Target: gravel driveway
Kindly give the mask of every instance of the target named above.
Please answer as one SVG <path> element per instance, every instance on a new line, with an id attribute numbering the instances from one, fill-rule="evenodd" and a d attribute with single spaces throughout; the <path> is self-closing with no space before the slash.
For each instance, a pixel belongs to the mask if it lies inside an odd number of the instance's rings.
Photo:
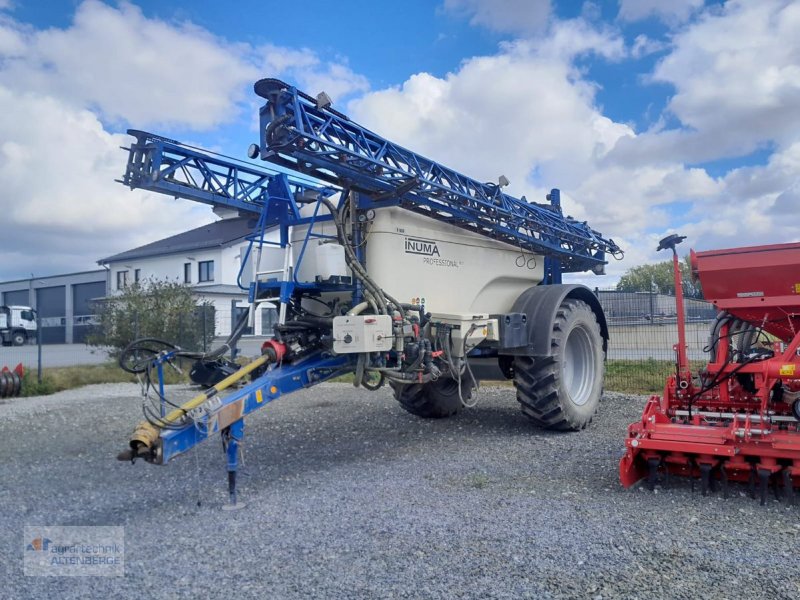
<path id="1" fill-rule="evenodd" d="M 93 386 L 44 398 L 19 399 L 0 405 L 0 583 L 0 597 L 249 598 L 800 598 L 800 507 L 788 508 L 774 501 L 764 508 L 734 486 L 732 499 L 694 495 L 688 482 L 673 482 L 667 491 L 623 490 L 616 479 L 625 426 L 639 415 L 645 398 L 608 394 L 594 423 L 585 432 L 565 435 L 536 430 L 519 414 L 511 388 L 483 388 L 479 405 L 450 420 L 424 421 L 403 412 L 385 389 L 373 394 L 342 384 L 326 384 L 278 401 L 247 420 L 245 469 L 240 479 L 240 494 L 247 507 L 234 513 L 219 510 L 227 500 L 223 454 L 216 440 L 164 467 L 115 461 L 139 415 L 138 387 L 126 384 Z M 22 570 L 23 525 L 120 525 L 125 527 L 125 578 L 25 577 Z"/>

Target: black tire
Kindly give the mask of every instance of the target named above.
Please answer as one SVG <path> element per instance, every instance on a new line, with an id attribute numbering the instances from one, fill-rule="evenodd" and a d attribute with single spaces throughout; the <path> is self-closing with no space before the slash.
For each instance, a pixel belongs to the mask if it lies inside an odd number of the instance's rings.
<path id="1" fill-rule="evenodd" d="M 425 384 L 415 384 L 407 385 L 391 383 L 395 397 L 402 407 L 410 413 L 423 418 L 445 418 L 457 414 L 463 407 L 462 399 L 468 402 L 472 395 L 473 387 L 471 380 L 468 375 L 461 381 L 461 397 L 459 397 L 458 382 L 453 378 L 444 376 Z"/>
<path id="2" fill-rule="evenodd" d="M 516 357 L 514 367 L 517 398 L 524 414 L 540 427 L 564 431 L 584 429 L 592 420 L 598 408 L 603 389 L 604 363 L 603 340 L 598 322 L 592 309 L 583 301 L 567 298 L 559 306 L 550 338 L 551 356 L 537 358 L 522 356 Z"/>
<path id="3" fill-rule="evenodd" d="M 26 334 L 23 332 L 14 332 L 12 335 L 12 344 L 15 346 L 23 346 L 26 342 Z"/>

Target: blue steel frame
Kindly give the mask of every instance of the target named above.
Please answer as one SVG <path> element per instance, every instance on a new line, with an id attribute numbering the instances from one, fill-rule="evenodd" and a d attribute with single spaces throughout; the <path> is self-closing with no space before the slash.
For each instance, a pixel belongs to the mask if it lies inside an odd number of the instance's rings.
<path id="1" fill-rule="evenodd" d="M 221 398 L 214 396 L 193 413 L 194 421 L 180 428 L 163 430 L 161 434 L 161 447 L 156 462 L 163 465 L 203 441 L 213 434 L 220 433 L 229 427 L 234 428 L 237 443 L 243 434 L 242 418 L 283 395 L 318 384 L 353 369 L 355 358 L 351 355 L 330 356 L 319 353 L 307 357 L 298 363 L 274 368 L 249 384 Z M 229 472 L 236 470 L 236 454 L 231 452 L 229 446 L 227 455 Z"/>
<path id="2" fill-rule="evenodd" d="M 310 217 L 302 217 L 296 197 L 306 193 L 329 196 L 336 190 L 292 178 L 278 171 L 273 172 L 227 161 L 169 139 L 138 130 L 128 130 L 137 140 L 130 146 L 126 172 L 121 182 L 132 188 L 139 188 L 217 206 L 223 206 L 259 217 L 249 237 L 248 255 L 255 244 L 267 244 L 263 234 L 272 227 L 280 226 L 280 246 L 285 248 L 289 241 L 289 227 L 331 220 L 331 215 L 318 215 L 320 202 Z M 282 395 L 316 384 L 354 368 L 354 358 L 350 355 L 334 357 L 317 353 L 294 365 L 279 366 L 242 388 L 222 398 L 215 396 L 193 413 L 193 421 L 181 427 L 162 430 L 156 463 L 164 464 L 198 444 L 214 433 L 223 433 L 229 477 L 234 477 L 238 467 L 239 449 L 244 433 L 244 417 Z M 282 302 L 287 302 L 298 287 L 309 291 L 354 290 L 353 286 L 337 286 L 297 281 L 296 274 L 290 281 L 254 282 L 250 287 L 250 301 L 265 293 L 271 296 L 278 292 Z M 174 352 L 167 352 L 154 360 L 158 372 L 161 416 L 166 414 L 165 390 L 163 384 L 164 363 L 174 358 Z M 309 239 L 321 236 L 308 227 L 296 266 L 301 263 Z M 235 505 L 235 484 L 231 484 L 231 498 Z"/>
<path id="3" fill-rule="evenodd" d="M 129 154 L 125 174 L 120 182 L 132 189 L 138 188 L 196 201 L 214 206 L 222 206 L 259 215 L 267 208 L 265 225 L 269 227 L 284 222 L 295 224 L 301 220 L 295 196 L 308 191 L 319 193 L 327 189 L 310 181 L 304 182 L 280 172 L 223 159 L 173 140 L 139 130 L 129 129 L 128 133 L 137 139 L 128 149 Z"/>
<path id="4" fill-rule="evenodd" d="M 264 238 L 264 232 L 275 226 L 280 226 L 280 247 L 285 248 L 289 242 L 289 227 L 333 220 L 329 214 L 318 215 L 319 204 L 311 217 L 302 217 L 296 197 L 308 193 L 326 196 L 334 194 L 337 190 L 299 179 L 276 170 L 272 171 L 242 163 L 232 162 L 158 135 L 132 129 L 127 132 L 137 139 L 130 147 L 125 174 L 120 182 L 133 189 L 138 188 L 192 200 L 214 206 L 222 206 L 259 216 L 253 233 L 247 237 L 250 242 L 247 252 L 248 257 L 255 244 L 270 245 Z M 296 288 L 312 291 L 351 291 L 353 286 L 299 282 L 295 276 L 289 281 L 277 281 L 253 282 L 249 288 L 249 298 L 252 303 L 258 297 L 278 295 L 282 302 L 288 302 Z M 326 237 L 315 233 L 309 226 L 295 269 L 300 265 L 308 241 L 313 237 Z M 240 287 L 245 288 L 238 277 Z"/>
<path id="5" fill-rule="evenodd" d="M 398 206 L 520 248 L 542 254 L 558 261 L 560 272 L 583 272 L 605 263 L 605 253 L 620 254 L 620 249 L 611 239 L 607 239 L 584 223 L 562 214 L 558 190 L 552 190 L 548 205 L 532 203 L 504 194 L 498 185 L 479 182 L 389 141 L 352 121 L 344 115 L 328 107 L 320 107 L 317 100 L 276 79 L 265 79 L 255 83 L 255 93 L 268 100 L 260 110 L 260 155 L 262 159 L 334 184 L 363 192 L 361 208 L 378 208 L 384 206 Z"/>

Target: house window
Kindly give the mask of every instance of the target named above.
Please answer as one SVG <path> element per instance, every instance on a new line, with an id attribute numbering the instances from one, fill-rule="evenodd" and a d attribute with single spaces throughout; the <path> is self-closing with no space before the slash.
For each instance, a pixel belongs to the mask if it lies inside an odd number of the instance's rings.
<path id="1" fill-rule="evenodd" d="M 118 271 L 116 275 L 116 287 L 119 291 L 123 289 L 127 286 L 128 280 L 128 273 L 127 269 L 122 271 Z"/>
<path id="2" fill-rule="evenodd" d="M 134 270 L 134 282 L 136 283 L 140 282 L 141 273 L 141 269 L 138 269 L 138 268 Z"/>
<path id="3" fill-rule="evenodd" d="M 191 263 L 186 262 L 188 263 L 184 263 L 184 283 L 191 283 Z"/>
<path id="4" fill-rule="evenodd" d="M 274 326 L 279 322 L 279 317 L 277 309 L 270 307 L 262 307 L 261 312 L 261 335 L 274 336 Z"/>
<path id="5" fill-rule="evenodd" d="M 198 263 L 198 282 L 205 282 L 214 281 L 214 260 L 210 261 L 202 261 Z"/>

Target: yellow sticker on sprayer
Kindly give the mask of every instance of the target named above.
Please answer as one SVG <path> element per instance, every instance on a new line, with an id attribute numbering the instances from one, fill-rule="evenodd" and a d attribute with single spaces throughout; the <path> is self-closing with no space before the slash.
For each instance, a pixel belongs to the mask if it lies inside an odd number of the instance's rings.
<path id="1" fill-rule="evenodd" d="M 796 283 L 795 285 L 794 283 L 794 293 L 800 294 L 800 283 Z"/>
<path id="2" fill-rule="evenodd" d="M 796 364 L 785 364 L 780 367 L 779 376 L 787 376 L 789 377 L 794 376 Z"/>
<path id="3" fill-rule="evenodd" d="M 263 393 L 261 389 L 259 389 L 255 392 L 257 404 L 263 402 Z"/>

